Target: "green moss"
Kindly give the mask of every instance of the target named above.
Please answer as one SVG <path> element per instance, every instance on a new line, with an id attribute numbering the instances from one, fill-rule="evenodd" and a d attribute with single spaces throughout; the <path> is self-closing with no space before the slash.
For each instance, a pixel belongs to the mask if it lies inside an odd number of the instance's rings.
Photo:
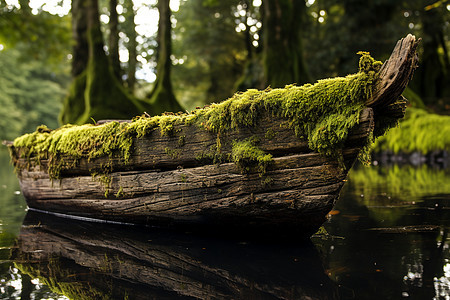
<path id="1" fill-rule="evenodd" d="M 120 186 L 118 191 L 115 195 L 116 198 L 120 198 L 125 196 L 124 195 L 123 187 Z"/>
<path id="2" fill-rule="evenodd" d="M 255 140 L 236 141 L 233 146 L 232 153 L 222 153 L 221 134 L 241 128 L 257 126 L 261 116 L 268 113 L 274 116 L 284 118 L 299 138 L 306 139 L 312 149 L 324 154 L 338 156 L 350 129 L 358 122 L 360 113 L 367 99 L 371 97 L 373 85 L 377 79 L 381 63 L 376 61 L 366 53 L 361 53 L 360 72 L 346 77 L 321 80 L 313 85 L 309 84 L 300 87 L 292 85 L 279 89 L 253 90 L 236 94 L 228 100 L 189 113 L 167 114 L 152 117 L 148 116 L 137 117 L 130 123 L 111 122 L 101 125 L 67 125 L 52 131 L 45 127 L 38 128 L 36 132 L 19 137 L 14 142 L 14 146 L 19 148 L 23 157 L 38 158 L 49 158 L 49 175 L 57 179 L 61 170 L 72 167 L 81 158 L 92 159 L 105 156 L 119 156 L 124 163 L 128 162 L 134 137 L 139 138 L 148 135 L 158 127 L 162 135 L 175 136 L 177 126 L 182 125 L 198 126 L 217 135 L 217 142 L 214 148 L 196 156 L 200 160 L 205 158 L 212 159 L 216 162 L 233 161 L 246 168 L 253 164 L 263 173 L 272 157 L 259 149 Z M 180 155 L 168 148 L 166 153 L 174 157 Z M 185 142 L 181 136 L 178 141 L 179 146 Z"/>
<path id="3" fill-rule="evenodd" d="M 166 147 L 165 150 L 165 152 L 170 158 L 175 159 L 179 158 L 180 154 L 181 154 L 181 150 L 179 149 L 172 149 L 168 147 Z"/>
<path id="4" fill-rule="evenodd" d="M 266 132 L 265 134 L 265 138 L 268 140 L 270 140 L 274 138 L 275 136 L 275 131 L 274 133 L 273 129 L 269 128 Z"/>
<path id="5" fill-rule="evenodd" d="M 378 140 L 374 147 L 374 151 L 390 150 L 396 153 L 400 152 L 409 153 L 417 151 L 425 154 L 435 150 L 450 150 L 450 116 L 440 115 L 429 113 L 424 110 L 416 108 L 409 108 L 404 119 L 399 125 L 392 129 L 384 136 Z"/>
<path id="6" fill-rule="evenodd" d="M 272 155 L 266 153 L 257 146 L 259 142 L 258 140 L 253 138 L 249 138 L 241 141 L 233 141 L 232 151 L 231 156 L 232 161 L 241 167 L 243 171 L 248 172 L 252 171 L 255 167 L 260 174 L 265 174 L 267 167 L 272 161 Z"/>
<path id="7" fill-rule="evenodd" d="M 187 181 L 187 179 L 186 174 L 181 174 L 181 182 L 186 183 Z"/>
<path id="8" fill-rule="evenodd" d="M 34 133 L 24 135 L 15 139 L 14 146 L 23 150 L 22 156 L 26 157 L 35 156 L 39 158 L 49 158 L 49 173 L 52 178 L 58 178 L 61 169 L 70 168 L 78 159 L 83 158 L 91 159 L 106 156 L 112 156 L 114 152 L 118 152 L 125 163 L 128 161 L 132 144 L 132 135 L 128 132 L 126 123 L 111 122 L 98 126 L 88 124 L 79 126 L 67 125 L 52 131 L 44 126 L 40 126 Z"/>
<path id="9" fill-rule="evenodd" d="M 256 126 L 263 111 L 268 111 L 276 116 L 287 118 L 291 127 L 298 137 L 308 139 L 311 149 L 329 155 L 334 153 L 341 148 L 348 134 L 349 129 L 359 121 L 359 116 L 364 104 L 372 95 L 373 86 L 378 77 L 378 72 L 381 66 L 381 62 L 376 61 L 365 52 L 361 52 L 360 67 L 359 73 L 342 78 L 336 78 L 321 80 L 314 85 L 308 84 L 299 87 L 291 85 L 281 89 L 267 89 L 263 91 L 251 89 L 244 93 L 235 94 L 232 98 L 219 104 L 212 104 L 209 108 L 194 112 L 198 123 L 206 129 L 215 132 L 232 130 L 244 126 Z"/>
<path id="10" fill-rule="evenodd" d="M 178 140 L 178 147 L 183 147 L 185 145 L 186 141 L 185 142 L 186 137 L 185 135 L 181 135 Z"/>

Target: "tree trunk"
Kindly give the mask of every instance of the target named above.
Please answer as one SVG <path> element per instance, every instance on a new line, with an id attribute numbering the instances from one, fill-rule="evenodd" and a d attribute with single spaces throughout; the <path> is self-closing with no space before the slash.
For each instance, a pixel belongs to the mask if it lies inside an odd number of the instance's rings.
<path id="1" fill-rule="evenodd" d="M 123 87 L 114 75 L 108 59 L 103 49 L 104 45 L 102 33 L 100 27 L 98 4 L 97 0 L 72 1 L 75 8 L 74 28 L 78 29 L 79 36 L 86 37 L 87 43 L 78 44 L 78 40 L 75 40 L 76 46 L 80 48 L 80 52 L 84 54 L 88 50 L 88 58 L 86 66 L 77 61 L 73 65 L 80 66 L 74 79 L 60 117 L 62 123 L 71 123 L 82 124 L 101 119 L 128 119 L 133 117 L 146 111 L 152 111 L 150 104 L 134 98 L 126 93 Z M 83 20 L 83 24 L 77 24 Z M 84 42 L 85 38 L 80 41 Z"/>
<path id="2" fill-rule="evenodd" d="M 171 45 L 172 47 L 171 34 L 171 20 L 170 22 L 171 13 L 169 5 L 170 0 L 158 0 L 158 9 L 160 17 L 158 28 L 158 38 L 157 61 L 157 78 L 153 89 L 149 96 L 150 102 L 153 106 L 154 110 L 153 113 L 158 114 L 167 111 L 177 112 L 183 110 L 181 106 L 176 99 L 172 89 L 171 78 L 171 70 L 172 64 L 170 56 L 172 52 Z"/>
<path id="3" fill-rule="evenodd" d="M 290 0 L 264 0 L 260 9 L 262 22 L 260 46 L 257 50 L 262 48 L 262 52 L 254 55 L 248 54 L 248 61 L 245 67 L 242 77 L 237 81 L 236 86 L 237 90 L 243 91 L 250 88 L 255 88 L 262 89 L 268 86 L 275 87 L 284 87 L 285 85 L 295 83 L 299 85 L 310 81 L 310 76 L 303 58 L 303 49 L 301 35 L 302 30 L 301 26 L 305 15 L 305 5 L 304 1 Z M 249 52 L 250 41 L 247 36 L 246 44 Z"/>
<path id="4" fill-rule="evenodd" d="M 413 82 L 419 95 L 421 95 L 426 105 L 435 105 L 441 97 L 450 97 L 450 89 L 448 83 L 450 79 L 449 73 L 450 69 L 448 65 L 448 54 L 444 52 L 446 51 L 445 43 L 442 38 L 443 34 L 443 28 L 444 20 L 435 7 L 428 10 L 424 10 L 421 15 L 421 19 L 423 24 L 423 53 L 421 59 L 421 65 Z M 444 50 L 443 56 L 438 52 Z"/>
<path id="5" fill-rule="evenodd" d="M 126 81 L 129 92 L 133 95 L 136 83 L 136 76 L 135 76 L 137 64 L 137 44 L 136 39 L 137 35 L 135 29 L 135 14 L 132 1 L 125 1 L 124 4 L 126 11 L 125 19 L 126 27 L 124 30 L 129 39 L 127 47 L 129 54 L 128 66 L 127 71 L 127 79 Z"/>
<path id="6" fill-rule="evenodd" d="M 114 76 L 121 82 L 122 81 L 121 74 L 121 70 L 119 56 L 119 44 L 118 25 L 117 0 L 110 0 L 109 5 L 110 3 L 110 17 L 108 25 L 109 29 L 109 35 L 108 44 L 109 56 Z"/>
<path id="7" fill-rule="evenodd" d="M 87 15 L 86 6 L 88 0 L 72 0 L 72 33 L 73 37 L 72 68 L 71 73 L 74 80 L 69 88 L 68 96 L 65 99 L 59 118 L 60 123 L 64 124 L 77 122 L 75 121 L 85 110 L 84 101 L 85 103 L 84 92 L 86 85 L 86 73 L 89 57 L 89 50 L 87 34 Z"/>
<path id="8" fill-rule="evenodd" d="M 309 81 L 310 79 L 303 57 L 301 31 L 306 9 L 304 1 L 292 0 L 265 0 L 263 7 L 263 25 L 264 29 L 263 36 L 263 61 L 266 84 L 275 87 L 283 87 L 287 84 L 295 83 L 300 85 Z"/>

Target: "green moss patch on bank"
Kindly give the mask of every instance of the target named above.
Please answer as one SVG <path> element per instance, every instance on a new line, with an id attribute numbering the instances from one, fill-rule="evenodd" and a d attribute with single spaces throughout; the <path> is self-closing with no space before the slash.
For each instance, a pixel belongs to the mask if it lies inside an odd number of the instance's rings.
<path id="1" fill-rule="evenodd" d="M 389 150 L 399 154 L 399 152 L 410 153 L 417 151 L 426 154 L 435 150 L 446 150 L 450 151 L 450 116 L 440 115 L 429 113 L 424 110 L 416 108 L 409 108 L 404 119 L 397 128 L 393 128 L 384 136 L 378 139 L 374 146 L 374 151 L 380 151 Z"/>
<path id="2" fill-rule="evenodd" d="M 313 85 L 309 84 L 301 86 L 290 85 L 280 89 L 252 90 L 236 94 L 228 100 L 185 114 L 168 114 L 152 117 L 145 116 L 137 117 L 130 123 L 111 122 L 101 125 L 67 125 L 52 131 L 44 126 L 37 129 L 36 132 L 19 137 L 14 142 L 14 147 L 21 148 L 23 156 L 49 159 L 49 170 L 52 177 L 58 177 L 60 169 L 69 168 L 62 160 L 62 156 L 69 156 L 75 159 L 85 158 L 92 159 L 103 156 L 111 156 L 115 153 L 119 153 L 124 162 L 128 161 L 134 138 L 146 136 L 159 126 L 162 135 L 171 135 L 178 125 L 198 126 L 217 135 L 244 127 L 257 126 L 262 115 L 267 113 L 286 119 L 290 127 L 300 139 L 307 140 L 311 149 L 323 154 L 340 157 L 340 153 L 350 129 L 358 123 L 360 115 L 365 103 L 372 95 L 374 84 L 378 78 L 381 62 L 374 60 L 367 52 L 360 52 L 359 73 L 343 77 L 321 80 Z M 249 145 L 244 141 L 236 141 L 233 151 L 225 156 L 232 161 L 239 163 L 243 161 L 255 161 L 263 170 L 271 160 L 271 156 L 256 148 L 256 144 Z M 240 147 L 245 144 L 250 147 Z M 221 151 L 220 146 L 216 151 Z"/>

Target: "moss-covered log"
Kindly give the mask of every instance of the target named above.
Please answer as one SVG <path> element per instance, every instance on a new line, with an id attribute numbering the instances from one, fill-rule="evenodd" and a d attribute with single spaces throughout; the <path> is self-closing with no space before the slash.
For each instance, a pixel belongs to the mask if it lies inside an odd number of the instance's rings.
<path id="1" fill-rule="evenodd" d="M 43 126 L 33 133 L 17 138 L 11 148 L 22 189 L 30 207 L 99 218 L 148 224 L 190 225 L 207 224 L 217 227 L 225 226 L 278 232 L 287 226 L 301 235 L 310 235 L 321 225 L 337 198 L 348 171 L 358 156 L 367 152 L 375 137 L 396 124 L 397 118 L 403 115 L 406 102 L 398 98 L 416 66 L 415 38 L 409 35 L 396 47 L 390 60 L 383 65 L 362 51 L 358 73 L 346 77 L 321 80 L 314 85 L 290 86 L 281 89 L 251 90 L 237 94 L 225 101 L 188 113 L 136 118 L 129 122 L 108 122 L 101 125 L 66 126 L 53 131 Z M 401 74 L 393 73 L 393 66 L 398 66 Z"/>

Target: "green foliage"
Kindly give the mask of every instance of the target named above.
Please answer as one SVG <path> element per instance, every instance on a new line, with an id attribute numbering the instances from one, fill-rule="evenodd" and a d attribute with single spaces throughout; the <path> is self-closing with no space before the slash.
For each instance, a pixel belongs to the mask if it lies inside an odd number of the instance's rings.
<path id="1" fill-rule="evenodd" d="M 172 77 L 177 98 L 190 110 L 198 106 L 202 106 L 206 103 L 210 103 L 216 99 L 226 99 L 234 93 L 234 84 L 241 74 L 246 57 L 244 32 L 236 33 L 236 6 L 239 1 L 231 0 L 211 1 L 197 0 L 181 1 L 180 10 L 174 13 L 177 23 L 174 29 L 173 54 L 177 59 L 173 68 Z M 177 63 L 179 58 L 183 59 L 183 63 Z"/>
<path id="2" fill-rule="evenodd" d="M 399 127 L 391 129 L 384 137 L 378 139 L 374 147 L 374 151 L 390 150 L 396 153 L 401 152 L 410 153 L 416 151 L 421 152 L 425 154 L 434 150 L 450 150 L 450 116 L 446 116 L 429 113 L 424 110 L 415 108 L 409 108 L 406 113 L 405 119 L 401 122 Z"/>
<path id="3" fill-rule="evenodd" d="M 369 49 L 374 56 L 386 60 L 396 41 L 410 33 L 423 39 L 419 47 L 419 66 L 409 86 L 429 106 L 445 107 L 448 102 L 450 90 L 448 86 L 450 70 L 450 44 L 449 40 L 450 26 L 450 16 L 447 5 L 440 1 L 417 0 L 401 1 L 382 0 L 374 1 L 356 0 L 346 1 L 324 0 L 317 0 L 308 9 L 309 21 L 308 28 L 303 33 L 305 40 L 305 53 L 313 78 L 332 77 L 348 73 L 352 68 L 355 62 L 353 54 L 360 49 Z"/>
<path id="4" fill-rule="evenodd" d="M 398 1 L 384 0 L 374 1 L 356 0 L 346 1 L 324 0 L 317 0 L 308 8 L 307 13 L 309 17 L 308 28 L 303 31 L 305 41 L 305 59 L 310 67 L 310 72 L 314 78 L 332 77 L 347 74 L 352 71 L 353 67 L 356 62 L 354 53 L 362 49 L 368 49 L 376 58 L 387 59 L 396 41 L 409 33 L 408 22 L 402 15 L 402 8 L 403 4 Z"/>
<path id="5" fill-rule="evenodd" d="M 65 93 L 64 89 L 67 84 L 68 78 L 67 74 L 62 71 L 56 72 L 49 69 L 44 61 L 24 59 L 20 53 L 26 45 L 22 44 L 10 49 L 6 49 L 0 52 L 0 99 L 0 139 L 12 139 L 16 136 L 33 130 L 40 124 L 45 123 L 54 128 L 58 126 L 57 117 Z"/>
<path id="6" fill-rule="evenodd" d="M 26 47 L 20 47 L 24 57 L 26 57 L 51 63 L 51 65 L 59 66 L 62 61 L 66 60 L 66 56 L 70 51 L 71 28 L 70 27 L 70 17 L 53 15 L 43 10 L 38 10 L 36 14 L 31 12 L 29 7 L 23 7 L 19 9 L 0 0 L 0 45 L 4 45 L 5 49 L 10 49 L 14 48 L 18 45 L 26 44 Z M 27 3 L 23 0 L 22 3 Z"/>

